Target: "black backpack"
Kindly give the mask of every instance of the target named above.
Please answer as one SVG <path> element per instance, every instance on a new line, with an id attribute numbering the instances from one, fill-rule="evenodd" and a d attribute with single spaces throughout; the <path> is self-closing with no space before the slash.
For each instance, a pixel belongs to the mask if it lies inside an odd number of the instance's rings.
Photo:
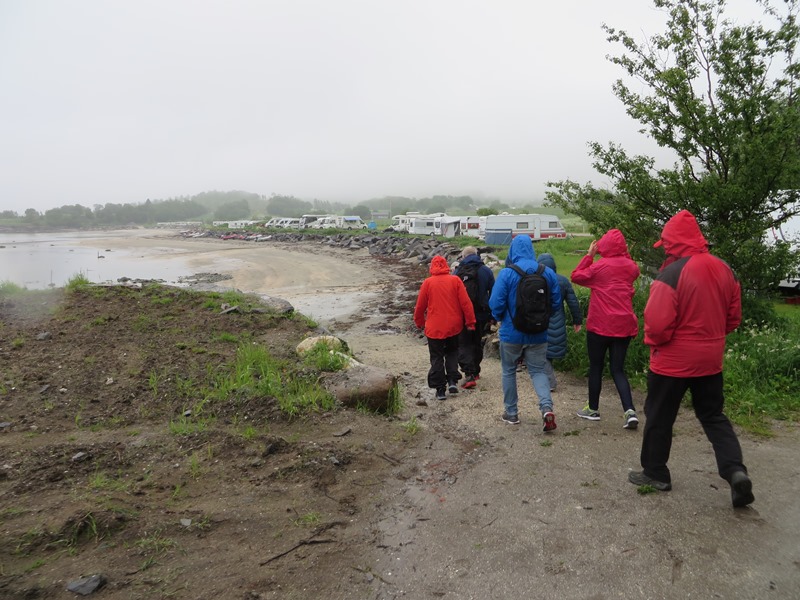
<path id="1" fill-rule="evenodd" d="M 551 302 L 548 283 L 543 274 L 545 270 L 545 265 L 539 264 L 537 271 L 533 273 L 527 273 L 514 264 L 509 267 L 516 271 L 521 277 L 517 287 L 516 300 L 516 312 L 512 319 L 512 323 L 517 330 L 523 333 L 530 334 L 541 333 L 547 331 L 551 314 Z"/>
<path id="2" fill-rule="evenodd" d="M 479 297 L 479 293 L 478 272 L 482 264 L 478 262 L 471 262 L 459 266 L 458 275 L 461 279 L 466 289 L 468 295 L 473 305 L 474 309 L 478 309 L 482 307 L 481 299 Z"/>

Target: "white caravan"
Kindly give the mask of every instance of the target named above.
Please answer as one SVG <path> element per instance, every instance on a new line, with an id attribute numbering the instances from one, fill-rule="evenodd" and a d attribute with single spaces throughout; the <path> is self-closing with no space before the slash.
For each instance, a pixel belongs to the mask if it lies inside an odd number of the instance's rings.
<path id="1" fill-rule="evenodd" d="M 486 220 L 487 216 L 460 216 L 460 223 L 461 235 L 482 239 L 485 237 Z"/>
<path id="2" fill-rule="evenodd" d="M 300 229 L 312 227 L 312 223 L 313 223 L 325 217 L 332 216 L 330 215 L 316 215 L 308 214 L 306 215 L 302 215 L 300 219 Z"/>
<path id="3" fill-rule="evenodd" d="M 485 237 L 486 244 L 510 245 L 512 239 L 517 235 L 525 234 L 530 236 L 533 241 L 554 238 L 566 238 L 566 232 L 557 216 L 542 214 L 526 214 L 514 215 L 504 214 L 502 215 L 489 215 L 486 220 Z"/>
<path id="4" fill-rule="evenodd" d="M 461 234 L 461 217 L 444 215 L 434 219 L 434 235 L 446 237 L 454 237 Z"/>
<path id="5" fill-rule="evenodd" d="M 312 223 L 311 227 L 314 228 L 326 229 L 330 228 L 341 229 L 367 229 L 367 224 L 360 218 L 362 217 L 355 215 L 357 216 L 330 216 L 324 217 Z"/>
<path id="6" fill-rule="evenodd" d="M 434 214 L 409 214 L 410 219 L 408 228 L 408 232 L 412 234 L 427 235 L 435 235 L 435 219 L 448 216 L 444 213 L 436 213 Z"/>

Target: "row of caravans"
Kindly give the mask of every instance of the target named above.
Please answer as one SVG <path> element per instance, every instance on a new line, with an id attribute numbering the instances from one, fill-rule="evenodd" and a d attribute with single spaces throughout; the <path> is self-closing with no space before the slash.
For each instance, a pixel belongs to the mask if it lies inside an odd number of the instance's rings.
<path id="1" fill-rule="evenodd" d="M 473 216 L 450 216 L 443 213 L 430 214 L 408 213 L 404 215 L 397 215 L 392 218 L 392 230 L 421 235 L 430 235 L 448 237 L 463 235 L 485 240 L 486 244 L 508 245 L 515 235 L 528 234 L 534 241 L 552 238 L 566 238 L 566 232 L 558 218 L 553 215 L 537 214 Z"/>
<path id="2" fill-rule="evenodd" d="M 367 224 L 358 216 L 315 215 L 304 215 L 299 218 L 274 218 L 265 223 L 266 228 L 310 229 L 324 229 L 328 228 L 347 229 L 367 229 Z"/>

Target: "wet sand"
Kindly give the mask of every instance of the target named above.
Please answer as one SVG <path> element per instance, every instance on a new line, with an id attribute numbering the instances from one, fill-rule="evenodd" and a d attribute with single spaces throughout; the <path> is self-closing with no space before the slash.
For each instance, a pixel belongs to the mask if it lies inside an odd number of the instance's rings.
<path id="1" fill-rule="evenodd" d="M 284 299 L 290 302 L 298 311 L 323 323 L 348 316 L 380 292 L 381 275 L 380 266 L 371 259 L 366 250 L 352 251 L 321 245 L 262 242 L 249 242 L 211 238 L 183 238 L 175 231 L 143 229 L 109 233 L 81 241 L 81 245 L 101 249 L 133 251 L 144 261 L 182 261 L 197 273 L 217 273 L 231 276 L 231 279 L 220 282 L 220 286 Z"/>

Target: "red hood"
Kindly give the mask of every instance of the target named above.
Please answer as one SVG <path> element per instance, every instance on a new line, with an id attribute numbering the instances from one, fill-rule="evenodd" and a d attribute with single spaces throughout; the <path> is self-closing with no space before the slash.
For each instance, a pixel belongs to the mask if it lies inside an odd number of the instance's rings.
<path id="1" fill-rule="evenodd" d="M 622 232 L 618 229 L 611 229 L 601 237 L 597 244 L 597 251 L 602 257 L 607 258 L 617 256 L 622 256 L 630 258 L 627 247 L 626 241 Z"/>
<path id="2" fill-rule="evenodd" d="M 664 226 L 660 240 L 655 243 L 653 247 L 663 247 L 667 255 L 673 257 L 682 257 L 708 252 L 708 243 L 702 234 L 694 215 L 687 210 L 682 210 L 672 217 Z"/>
<path id="3" fill-rule="evenodd" d="M 441 256 L 437 255 L 432 258 L 429 270 L 431 275 L 436 275 L 449 274 L 450 270 L 449 266 L 445 258 Z"/>

